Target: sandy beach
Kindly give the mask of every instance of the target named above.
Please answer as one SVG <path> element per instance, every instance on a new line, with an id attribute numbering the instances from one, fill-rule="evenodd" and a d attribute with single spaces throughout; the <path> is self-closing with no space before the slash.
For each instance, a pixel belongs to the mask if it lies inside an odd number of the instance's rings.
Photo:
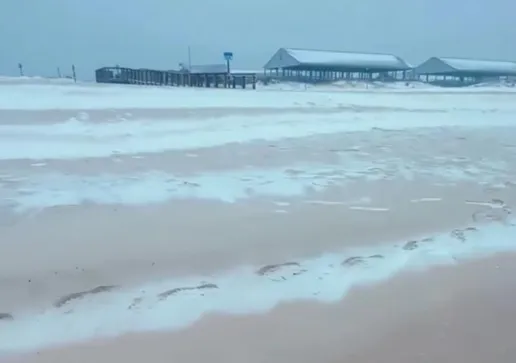
<path id="1" fill-rule="evenodd" d="M 463 362 L 480 363 L 490 360 L 497 362 L 512 362 L 516 351 L 512 343 L 516 328 L 514 317 L 514 288 L 515 256 L 502 256 L 454 267 L 443 267 L 428 271 L 401 275 L 386 283 L 354 290 L 339 303 L 329 305 L 311 302 L 282 304 L 266 315 L 231 316 L 227 315 L 208 315 L 187 329 L 172 333 L 131 334 L 114 340 L 96 340 L 83 344 L 56 350 L 43 350 L 5 361 L 11 363 L 34 362 L 88 362 L 93 360 L 135 362 L 150 360 L 154 362 L 168 362 L 172 359 L 187 362 L 219 361 L 224 362 L 315 362 L 418 362 Z"/>
<path id="2" fill-rule="evenodd" d="M 198 90 L 34 82 L 0 82 L 0 93 L 19 95 L 12 104 L 0 99 L 0 362 L 170 361 L 199 362 L 435 362 L 512 362 L 516 357 L 511 338 L 516 332 L 513 306 L 516 235 L 513 212 L 516 201 L 516 92 L 489 89 L 389 91 L 314 90 L 293 92 L 261 89 L 257 91 Z"/>

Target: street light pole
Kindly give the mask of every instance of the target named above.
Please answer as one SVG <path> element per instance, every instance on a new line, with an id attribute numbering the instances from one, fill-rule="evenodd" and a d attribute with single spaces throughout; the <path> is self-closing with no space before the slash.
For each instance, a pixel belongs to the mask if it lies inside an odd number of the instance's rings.
<path id="1" fill-rule="evenodd" d="M 191 49 L 189 45 L 188 48 L 188 68 L 190 72 L 191 69 L 191 65 L 192 67 L 191 60 Z"/>
<path id="2" fill-rule="evenodd" d="M 225 79 L 226 79 L 225 83 L 225 87 L 227 87 L 229 86 L 228 82 L 230 81 L 231 77 L 230 61 L 233 59 L 233 53 L 231 52 L 224 52 L 224 54 L 223 54 L 226 61 L 227 69 L 227 73 Z"/>

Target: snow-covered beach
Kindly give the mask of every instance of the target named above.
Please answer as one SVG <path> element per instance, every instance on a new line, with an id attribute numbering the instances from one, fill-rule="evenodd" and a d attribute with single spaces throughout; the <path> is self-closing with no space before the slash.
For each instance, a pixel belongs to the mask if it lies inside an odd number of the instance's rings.
<path id="1" fill-rule="evenodd" d="M 511 336 L 514 308 L 503 301 L 516 285 L 513 277 L 516 228 L 511 217 L 516 201 L 516 93 L 513 88 L 479 87 L 459 89 L 384 87 L 357 89 L 340 85 L 303 88 L 262 87 L 255 91 L 143 87 L 5 78 L 0 83 L 0 360 L 27 362 L 94 361 L 170 361 L 172 353 L 181 361 L 324 362 L 408 361 L 443 358 L 439 347 L 449 347 L 448 357 L 463 358 L 464 345 L 480 338 L 486 349 L 477 344 L 468 362 L 485 357 L 484 352 L 510 348 L 502 337 Z M 480 324 L 493 334 L 467 338 Z"/>

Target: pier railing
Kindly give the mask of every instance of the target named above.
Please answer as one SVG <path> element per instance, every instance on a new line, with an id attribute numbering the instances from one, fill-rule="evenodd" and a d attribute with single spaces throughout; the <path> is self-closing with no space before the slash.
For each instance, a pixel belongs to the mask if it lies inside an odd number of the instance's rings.
<path id="1" fill-rule="evenodd" d="M 186 71 L 176 71 L 174 70 L 166 71 L 146 69 L 134 69 L 122 67 L 103 67 L 95 71 L 96 81 L 98 83 L 132 84 L 139 85 L 172 86 L 218 88 L 244 88 L 250 87 L 255 90 L 257 78 L 255 73 L 246 74 L 208 73 L 193 73 Z"/>

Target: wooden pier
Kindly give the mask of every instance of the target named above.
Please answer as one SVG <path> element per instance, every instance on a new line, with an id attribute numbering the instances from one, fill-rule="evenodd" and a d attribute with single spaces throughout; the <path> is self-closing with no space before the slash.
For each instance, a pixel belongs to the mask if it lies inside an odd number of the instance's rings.
<path id="1" fill-rule="evenodd" d="M 240 73 L 235 74 L 222 71 L 210 72 L 201 70 L 185 71 L 176 71 L 174 70 L 166 71 L 146 69 L 135 69 L 120 67 L 103 67 L 95 71 L 96 83 L 106 83 L 163 86 L 194 87 L 217 88 L 240 88 L 245 89 L 249 87 L 256 90 L 256 85 L 257 77 L 255 73 Z"/>

